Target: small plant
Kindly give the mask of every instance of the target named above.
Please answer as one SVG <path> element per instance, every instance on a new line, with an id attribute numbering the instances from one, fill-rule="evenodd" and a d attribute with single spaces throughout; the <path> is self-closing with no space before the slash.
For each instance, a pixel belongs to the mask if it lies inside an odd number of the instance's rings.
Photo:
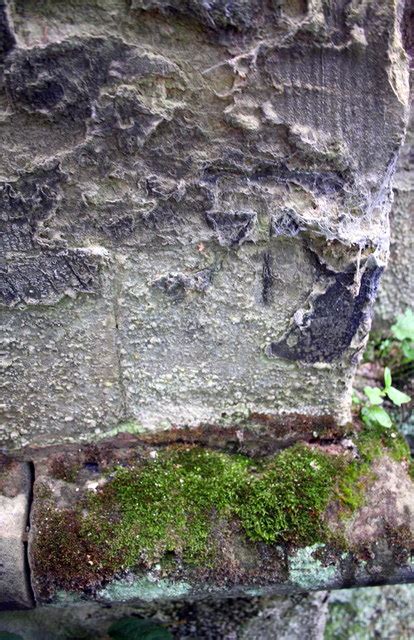
<path id="1" fill-rule="evenodd" d="M 378 387 L 365 386 L 364 391 L 367 401 L 363 403 L 361 410 L 361 419 L 369 426 L 374 424 L 378 424 L 383 427 L 388 428 L 392 427 L 392 420 L 390 415 L 382 405 L 385 398 L 388 398 L 394 405 L 399 406 L 410 401 L 411 397 L 392 386 L 392 377 L 390 367 L 385 367 L 384 374 L 384 385 L 382 388 Z"/>
<path id="2" fill-rule="evenodd" d="M 172 635 L 167 629 L 151 620 L 131 617 L 126 617 L 112 624 L 108 631 L 108 636 L 114 640 L 172 640 Z"/>
<path id="3" fill-rule="evenodd" d="M 414 313 L 411 309 L 407 309 L 404 314 L 399 315 L 396 322 L 391 328 L 391 331 L 396 340 L 400 343 L 400 346 L 405 362 L 414 362 Z"/>

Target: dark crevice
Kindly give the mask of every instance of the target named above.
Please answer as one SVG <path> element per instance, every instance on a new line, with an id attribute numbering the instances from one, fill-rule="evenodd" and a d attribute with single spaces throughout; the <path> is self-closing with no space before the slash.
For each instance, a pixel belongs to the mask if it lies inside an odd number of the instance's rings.
<path id="1" fill-rule="evenodd" d="M 30 598 L 33 608 L 36 604 L 36 601 L 31 578 L 31 568 L 29 558 L 29 540 L 28 538 L 30 530 L 31 521 L 31 517 L 34 495 L 35 469 L 35 464 L 30 460 L 27 464 L 29 475 L 29 484 L 28 501 L 27 512 L 26 531 L 26 535 L 23 540 L 24 554 L 24 570 L 26 582 L 27 592 Z"/>
<path id="2" fill-rule="evenodd" d="M 265 305 L 269 304 L 272 300 L 273 276 L 272 270 L 273 264 L 273 260 L 272 256 L 270 252 L 265 252 L 263 255 L 262 282 L 262 298 Z"/>
<path id="3" fill-rule="evenodd" d="M 117 276 L 115 276 L 114 283 L 112 306 L 115 331 L 115 335 L 114 338 L 117 364 L 118 380 L 118 386 L 120 395 L 121 407 L 121 414 L 120 418 L 122 422 L 128 419 L 128 412 L 127 393 L 124 380 L 123 371 L 123 360 L 121 351 L 120 334 L 119 328 L 120 326 L 120 317 L 119 300 L 121 285 Z"/>

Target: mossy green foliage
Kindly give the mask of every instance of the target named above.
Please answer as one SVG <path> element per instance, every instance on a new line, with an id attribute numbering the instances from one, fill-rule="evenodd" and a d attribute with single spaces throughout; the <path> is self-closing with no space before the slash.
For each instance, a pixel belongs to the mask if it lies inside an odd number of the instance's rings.
<path id="1" fill-rule="evenodd" d="M 347 518 L 363 504 L 365 487 L 369 484 L 373 461 L 387 453 L 398 460 L 409 460 L 409 450 L 403 438 L 395 431 L 376 426 L 364 428 L 354 439 L 360 453 L 359 458 L 352 460 L 347 456 L 329 454 L 318 448 L 300 444 L 291 447 L 270 458 L 259 460 L 193 446 L 174 446 L 160 451 L 155 459 L 150 458 L 134 467 L 117 467 L 110 472 L 106 483 L 94 493 L 88 493 L 73 509 L 57 509 L 51 496 L 44 496 L 42 525 L 36 538 L 36 571 L 60 587 L 76 590 L 98 584 L 124 569 L 140 566 L 150 567 L 159 562 L 167 571 L 175 570 L 177 559 L 189 565 L 214 569 L 220 561 L 220 549 L 214 546 L 219 538 L 216 530 L 244 532 L 246 539 L 255 542 L 290 544 L 297 547 L 332 541 L 332 535 L 327 528 L 325 515 L 328 505 L 335 501 L 342 517 Z"/>
<path id="2" fill-rule="evenodd" d="M 322 517 L 332 494 L 338 470 L 338 463 L 333 457 L 300 445 L 298 445 L 284 451 L 264 466 L 261 474 L 257 477 L 249 477 L 242 489 L 242 499 L 237 511 L 248 537 L 253 540 L 268 542 L 289 542 L 303 546 L 322 541 L 325 537 L 325 528 Z"/>
<path id="3" fill-rule="evenodd" d="M 189 562 L 206 561 L 211 551 L 207 545 L 214 516 L 231 515 L 239 501 L 241 488 L 249 478 L 248 470 L 252 463 L 249 459 L 198 448 L 164 450 L 157 459 L 136 468 L 118 468 L 102 490 L 90 498 L 88 506 L 89 514 L 85 522 L 85 530 L 95 531 L 94 538 L 98 544 L 111 540 L 111 553 L 117 556 L 121 550 L 124 566 L 132 566 L 139 558 L 154 561 L 167 552 L 173 552 L 183 557 Z"/>
<path id="4" fill-rule="evenodd" d="M 338 500 L 341 506 L 342 516 L 346 518 L 363 505 L 365 489 L 370 471 L 370 464 L 363 460 L 355 460 L 343 466 L 342 472 L 339 476 L 335 491 Z"/>
<path id="5" fill-rule="evenodd" d="M 332 457 L 302 445 L 297 445 L 266 461 L 254 461 L 246 457 L 201 449 L 196 447 L 162 451 L 159 458 L 135 469 L 120 468 L 115 471 L 111 480 L 101 491 L 90 498 L 85 529 L 95 532 L 93 536 L 98 545 L 110 540 L 113 557 L 123 556 L 124 566 L 131 566 L 141 558 L 152 562 L 171 552 L 183 558 L 187 563 L 209 565 L 214 561 L 215 550 L 212 545 L 212 529 L 219 520 L 237 520 L 248 538 L 253 541 L 274 542 L 288 542 L 298 545 L 312 544 L 324 539 L 324 525 L 322 516 L 332 495 L 339 470 L 338 461 Z M 108 520 L 108 514 L 115 514 Z"/>
<path id="6" fill-rule="evenodd" d="M 356 441 L 361 458 L 366 463 L 371 463 L 383 454 L 384 450 L 395 460 L 400 462 L 404 460 L 409 461 L 411 458 L 409 446 L 404 437 L 395 427 L 389 428 L 385 428 L 378 424 L 365 425 L 363 430 L 358 435 Z"/>

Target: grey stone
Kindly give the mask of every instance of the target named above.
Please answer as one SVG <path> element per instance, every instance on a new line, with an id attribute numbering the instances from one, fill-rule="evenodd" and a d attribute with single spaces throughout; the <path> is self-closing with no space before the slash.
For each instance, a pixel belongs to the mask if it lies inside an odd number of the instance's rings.
<path id="1" fill-rule="evenodd" d="M 39 446 L 63 440 L 70 441 L 96 437 L 102 429 L 114 427 L 122 417 L 123 402 L 118 370 L 118 352 L 113 301 L 109 295 L 84 294 L 83 298 L 71 299 L 67 293 L 79 286 L 79 279 L 72 271 L 60 272 L 54 269 L 52 279 L 45 278 L 47 286 L 43 289 L 34 289 L 33 298 L 38 294 L 58 299 L 66 286 L 66 298 L 51 306 L 37 304 L 38 300 L 34 299 L 30 308 L 3 310 L 0 322 L 3 348 L 1 363 L 3 373 L 1 382 L 2 396 L 0 436 L 2 443 L 10 448 L 30 444 Z M 63 274 L 69 281 L 56 280 Z M 61 293 L 58 288 L 62 282 Z"/>
<path id="2" fill-rule="evenodd" d="M 274 598 L 268 604 L 257 616 L 248 622 L 239 637 L 244 640 L 265 640 L 274 638 L 278 640 L 300 640 L 304 638 L 311 640 L 323 640 L 328 607 L 328 593 L 323 591 L 310 594 L 306 594 L 295 596 Z"/>
<path id="3" fill-rule="evenodd" d="M 0 161 L 2 273 L 1 293 L 6 350 L 7 413 L 1 429 L 3 443 L 16 446 L 89 438 L 113 431 L 118 421 L 133 420 L 137 429 L 236 425 L 259 413 L 264 419 L 301 414 L 321 423 L 329 418 L 340 431 L 349 418 L 352 375 L 370 325 L 371 307 L 387 253 L 390 182 L 404 131 L 408 100 L 407 62 L 400 40 L 400 9 L 392 0 L 356 7 L 338 2 L 328 8 L 322 3 L 217 2 L 144 0 L 83 3 L 57 1 L 50 5 L 34 2 L 1 3 L 0 12 L 4 40 L 0 106 L 3 147 Z"/>
<path id="4" fill-rule="evenodd" d="M 395 321 L 396 317 L 408 308 L 414 308 L 414 280 L 412 267 L 414 260 L 414 236 L 413 232 L 414 214 L 414 109 L 412 105 L 410 120 L 404 145 L 402 149 L 393 184 L 394 200 L 390 217 L 391 234 L 390 255 L 388 266 L 384 274 L 375 309 L 375 317 L 377 324 L 389 324 Z"/>
<path id="5" fill-rule="evenodd" d="M 383 638 L 389 640 L 410 640 L 414 635 L 413 612 L 413 603 L 414 585 L 396 585 L 392 586 L 375 587 L 367 589 L 354 589 L 332 592 L 329 598 L 329 609 L 324 636 L 325 640 L 371 640 L 371 638 Z"/>
<path id="6" fill-rule="evenodd" d="M 111 623 L 123 617 L 134 615 L 153 620 L 169 629 L 176 640 L 244 640 L 248 638 L 259 638 L 263 640 L 308 637 L 314 640 L 322 638 L 323 624 L 327 611 L 327 593 L 297 595 L 293 597 L 255 598 L 209 599 L 202 601 L 180 601 L 160 604 L 120 605 L 105 607 L 97 603 L 61 604 L 56 607 L 40 607 L 29 612 L 0 613 L 0 628 L 18 633 L 24 633 L 26 640 L 59 640 L 70 637 L 83 638 L 106 638 L 105 633 Z M 298 635 L 302 628 L 302 636 Z"/>
<path id="7" fill-rule="evenodd" d="M 199 602 L 178 602 L 159 605 L 121 605 L 110 607 L 91 602 L 74 605 L 62 602 L 59 607 L 42 607 L 27 611 L 0 612 L 0 629 L 22 634 L 28 640 L 63 640 L 69 637 L 86 637 L 103 638 L 110 624 L 123 617 L 134 615 L 153 620 L 167 627 L 177 640 L 191 640 L 195 637 L 200 640 L 241 640 L 257 638 L 261 640 L 280 640 L 285 637 L 292 638 L 323 638 L 327 640 L 369 640 L 373 637 L 386 638 L 392 640 L 410 640 L 414 632 L 413 621 L 413 585 L 389 585 L 385 586 L 297 595 L 288 597 L 211 600 Z"/>
<path id="8" fill-rule="evenodd" d="M 28 464 L 8 461 L 0 453 L 0 609 L 30 608 L 33 604 L 33 599 L 29 575 L 26 551 L 27 543 L 26 537 L 29 520 L 29 515 L 31 488 L 31 472 Z"/>

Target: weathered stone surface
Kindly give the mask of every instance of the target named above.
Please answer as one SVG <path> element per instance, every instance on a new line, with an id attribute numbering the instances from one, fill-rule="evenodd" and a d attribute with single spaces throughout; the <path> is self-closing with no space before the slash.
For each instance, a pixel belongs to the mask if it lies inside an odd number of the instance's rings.
<path id="1" fill-rule="evenodd" d="M 80 638 L 91 634 L 93 638 L 106 638 L 105 633 L 111 623 L 123 617 L 132 615 L 150 619 L 167 628 L 177 640 L 242 640 L 247 638 L 265 640 L 290 638 L 298 640 L 304 636 L 313 640 L 322 640 L 324 623 L 327 613 L 328 594 L 324 591 L 312 594 L 303 594 L 290 597 L 258 598 L 236 598 L 219 600 L 209 599 L 203 601 L 175 602 L 137 605 L 125 604 L 108 607 L 92 602 L 55 607 L 41 607 L 28 612 L 15 612 L 13 617 L 7 613 L 0 613 L 0 628 L 10 631 L 24 633 L 27 640 L 43 640 L 48 632 L 54 640 L 61 640 L 71 635 Z"/>
<path id="2" fill-rule="evenodd" d="M 311 594 L 305 594 L 289 597 L 272 598 L 259 614 L 247 622 L 239 637 L 244 640 L 264 640 L 274 638 L 281 640 L 300 640 L 304 637 L 314 640 L 323 640 L 328 608 L 329 595 L 325 592 L 318 592 Z"/>
<path id="3" fill-rule="evenodd" d="M 332 592 L 329 598 L 329 610 L 324 635 L 325 640 L 335 640 L 342 638 L 349 640 L 370 640 L 374 637 L 385 638 L 391 640 L 409 640 L 414 634 L 413 611 L 413 597 L 414 589 L 413 585 L 396 585 L 392 586 L 375 587 L 367 589 L 354 589 Z"/>
<path id="4" fill-rule="evenodd" d="M 408 308 L 414 308 L 414 279 L 413 275 L 414 243 L 413 225 L 414 221 L 414 109 L 412 105 L 410 121 L 404 145 L 402 149 L 393 184 L 394 200 L 390 217 L 391 233 L 390 256 L 387 268 L 383 279 L 375 309 L 377 323 L 388 324 L 395 321 L 396 317 Z"/>
<path id="5" fill-rule="evenodd" d="M 33 606 L 33 599 L 30 582 L 26 552 L 25 548 L 29 516 L 31 489 L 31 474 L 29 465 L 8 460 L 0 452 L 0 609 L 27 608 Z"/>
<path id="6" fill-rule="evenodd" d="M 1 442 L 11 448 L 30 443 L 40 445 L 61 440 L 77 441 L 88 434 L 89 439 L 94 438 L 104 423 L 108 427 L 116 425 L 122 415 L 122 393 L 118 375 L 118 351 L 116 342 L 113 303 L 109 296 L 85 295 L 74 300 L 67 297 L 52 307 L 38 306 L 34 295 L 44 294 L 55 299 L 62 297 L 57 287 L 62 281 L 57 279 L 61 274 L 55 268 L 50 279 L 45 276 L 46 288 L 29 291 L 27 281 L 22 281 L 29 296 L 34 296 L 30 308 L 3 310 L 1 320 L 3 344 L 2 364 L 2 422 L 0 428 Z M 64 285 L 72 292 L 79 284 L 78 276 L 71 271 Z M 63 257 L 65 268 L 71 264 Z"/>
<path id="7" fill-rule="evenodd" d="M 10 17 L 6 0 L 1 0 L 0 5 L 0 65 L 11 50 L 15 44 L 15 39 L 13 31 L 10 24 Z"/>
<path id="8" fill-rule="evenodd" d="M 288 414 L 314 417 L 317 432 L 320 417 L 341 427 L 349 418 L 351 377 L 369 326 L 371 306 L 387 254 L 390 181 L 405 125 L 408 98 L 407 63 L 400 40 L 401 8 L 395 1 L 369 2 L 357 7 L 350 3 L 302 3 L 167 1 L 45 2 L 17 1 L 0 5 L 2 75 L 0 105 L 3 147 L 0 162 L 2 273 L 1 295 L 6 340 L 11 352 L 6 361 L 7 414 L 0 436 L 6 444 L 66 441 L 112 430 L 119 419 L 133 421 L 137 430 L 207 425 L 235 427 L 254 413 L 273 419 Z M 68 346 L 49 347 L 60 339 Z"/>
<path id="9" fill-rule="evenodd" d="M 23 634 L 26 640 L 44 640 L 48 633 L 53 640 L 64 640 L 69 636 L 80 637 L 106 638 L 106 632 L 112 622 L 131 615 L 153 620 L 168 629 L 177 640 L 244 640 L 255 638 L 262 640 L 273 640 L 283 638 L 283 633 L 288 633 L 288 638 L 299 639 L 305 637 L 314 640 L 370 640 L 375 636 L 389 640 L 410 640 L 414 632 L 413 613 L 413 585 L 389 585 L 362 589 L 350 589 L 272 598 L 236 598 L 215 600 L 133 605 L 126 604 L 109 607 L 91 602 L 74 605 L 61 603 L 61 607 L 42 607 L 22 612 L 0 612 L 0 627 L 6 631 Z"/>

